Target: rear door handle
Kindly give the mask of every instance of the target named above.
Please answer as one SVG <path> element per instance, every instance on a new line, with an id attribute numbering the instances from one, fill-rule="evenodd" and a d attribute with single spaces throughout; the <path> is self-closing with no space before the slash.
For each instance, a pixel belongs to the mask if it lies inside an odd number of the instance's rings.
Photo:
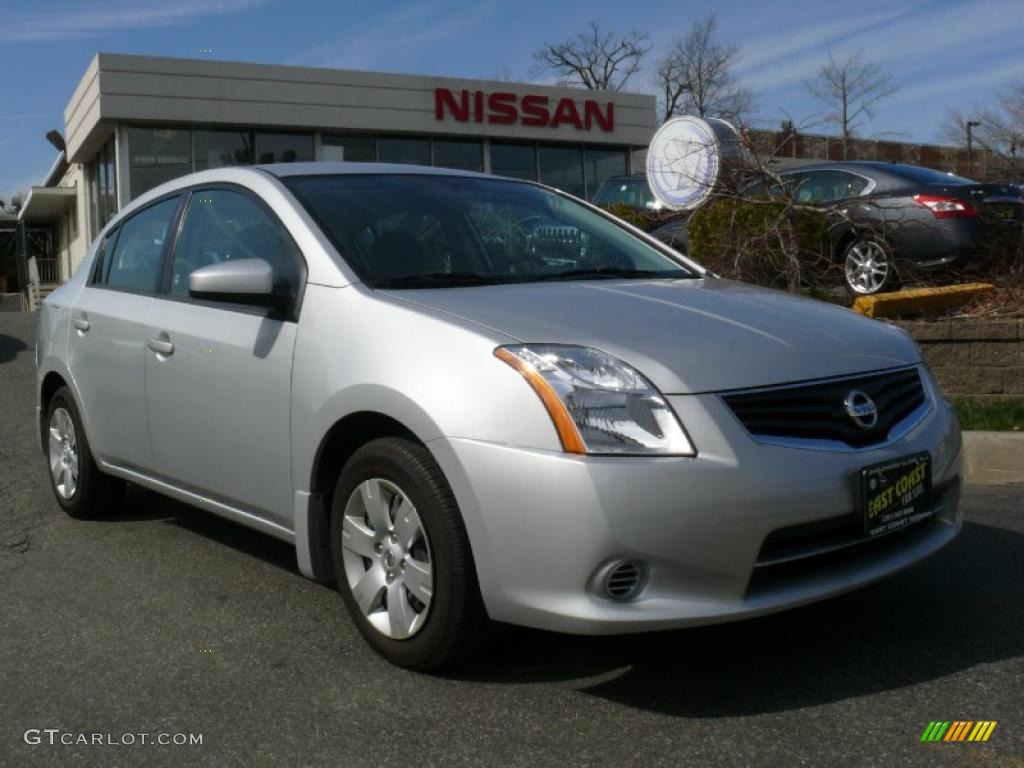
<path id="1" fill-rule="evenodd" d="M 84 317 L 76 317 L 72 319 L 72 323 L 77 330 L 84 332 L 88 331 L 90 327 L 90 322 Z"/>
<path id="2" fill-rule="evenodd" d="M 174 350 L 174 344 L 169 341 L 156 338 L 149 338 L 146 343 L 148 348 L 157 353 L 165 356 L 173 354 Z"/>

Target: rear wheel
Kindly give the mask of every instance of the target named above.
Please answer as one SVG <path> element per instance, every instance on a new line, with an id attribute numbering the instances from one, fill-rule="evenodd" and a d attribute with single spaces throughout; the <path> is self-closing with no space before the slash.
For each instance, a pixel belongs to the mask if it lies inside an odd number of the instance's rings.
<path id="1" fill-rule="evenodd" d="M 331 543 L 338 585 L 349 614 L 368 643 L 392 663 L 412 669 L 427 670 L 448 666 L 468 655 L 487 623 L 480 596 L 468 539 L 455 499 L 439 467 L 424 446 L 403 438 L 391 437 L 374 440 L 359 449 L 343 468 L 333 494 L 331 518 Z"/>
<path id="2" fill-rule="evenodd" d="M 48 407 L 46 421 L 46 455 L 50 472 L 51 488 L 60 506 L 72 517 L 84 519 L 96 517 L 109 512 L 119 502 L 124 486 L 123 481 L 100 472 L 95 462 L 75 403 L 67 387 L 61 387 L 54 394 Z"/>
<path id="3" fill-rule="evenodd" d="M 863 235 L 852 240 L 843 251 L 844 284 L 847 290 L 853 296 L 871 295 L 889 290 L 896 287 L 898 279 L 891 249 L 885 241 L 875 236 Z"/>

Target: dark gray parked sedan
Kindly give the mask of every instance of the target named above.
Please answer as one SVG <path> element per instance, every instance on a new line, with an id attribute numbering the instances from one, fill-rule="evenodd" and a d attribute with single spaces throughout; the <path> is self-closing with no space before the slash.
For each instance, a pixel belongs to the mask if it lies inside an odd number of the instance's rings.
<path id="1" fill-rule="evenodd" d="M 914 165 L 865 161 L 849 161 L 806 165 L 780 172 L 779 177 L 790 184 L 797 203 L 824 206 L 832 223 L 828 249 L 836 265 L 841 266 L 845 286 L 852 295 L 868 295 L 896 288 L 902 276 L 943 268 L 954 269 L 986 256 L 984 247 L 994 236 L 1020 236 L 1024 219 L 1024 191 L 1012 185 L 982 184 L 965 178 Z M 684 254 L 688 252 L 687 217 L 682 216 L 653 230 L 650 234 Z M 767 190 L 761 183 L 747 189 L 748 195 Z"/>
<path id="2" fill-rule="evenodd" d="M 797 203 L 826 204 L 833 223 L 831 239 L 836 262 L 842 265 L 846 286 L 852 294 L 873 294 L 896 286 L 900 274 L 922 269 L 954 267 L 982 254 L 986 241 L 1004 226 L 1019 232 L 1024 218 L 1024 203 L 1020 191 L 1008 185 L 982 184 L 951 174 L 908 164 L 860 161 L 804 166 L 782 174 L 782 178 L 792 182 Z"/>

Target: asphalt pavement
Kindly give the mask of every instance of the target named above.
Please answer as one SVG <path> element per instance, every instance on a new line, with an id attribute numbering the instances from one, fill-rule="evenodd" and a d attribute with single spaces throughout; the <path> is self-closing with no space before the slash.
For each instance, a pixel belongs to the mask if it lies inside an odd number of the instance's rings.
<path id="1" fill-rule="evenodd" d="M 1024 766 L 1024 486 L 971 488 L 964 499 L 967 521 L 958 540 L 923 564 L 879 584 L 837 599 L 776 616 L 711 628 L 621 638 L 577 638 L 510 627 L 496 633 L 483 656 L 466 669 L 442 677 L 415 674 L 389 666 L 368 648 L 348 620 L 337 592 L 300 577 L 290 546 L 142 490 L 130 489 L 122 509 L 102 520 L 82 522 L 65 517 L 51 495 L 33 426 L 34 317 L 4 312 L 0 316 L 0 766 L 265 765 L 385 766 L 700 765 L 723 766 Z M 922 732 L 934 720 L 998 721 L 987 743 L 921 743 Z M 142 744 L 154 740 L 201 735 L 202 744 Z"/>

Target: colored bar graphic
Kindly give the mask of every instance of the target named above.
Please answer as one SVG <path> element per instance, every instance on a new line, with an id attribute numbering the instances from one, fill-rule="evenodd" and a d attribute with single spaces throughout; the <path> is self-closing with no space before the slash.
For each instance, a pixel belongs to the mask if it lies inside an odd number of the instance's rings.
<path id="1" fill-rule="evenodd" d="M 947 741 L 962 741 L 966 735 L 969 728 L 973 723 L 969 721 L 954 721 L 944 740 Z"/>
<path id="2" fill-rule="evenodd" d="M 998 721 L 931 721 L 925 729 L 920 740 L 924 742 L 961 742 L 965 741 L 978 742 L 988 741 Z"/>
<path id="3" fill-rule="evenodd" d="M 931 721 L 922 736 L 921 741 L 940 741 L 946 732 L 950 725 L 949 721 Z"/>

